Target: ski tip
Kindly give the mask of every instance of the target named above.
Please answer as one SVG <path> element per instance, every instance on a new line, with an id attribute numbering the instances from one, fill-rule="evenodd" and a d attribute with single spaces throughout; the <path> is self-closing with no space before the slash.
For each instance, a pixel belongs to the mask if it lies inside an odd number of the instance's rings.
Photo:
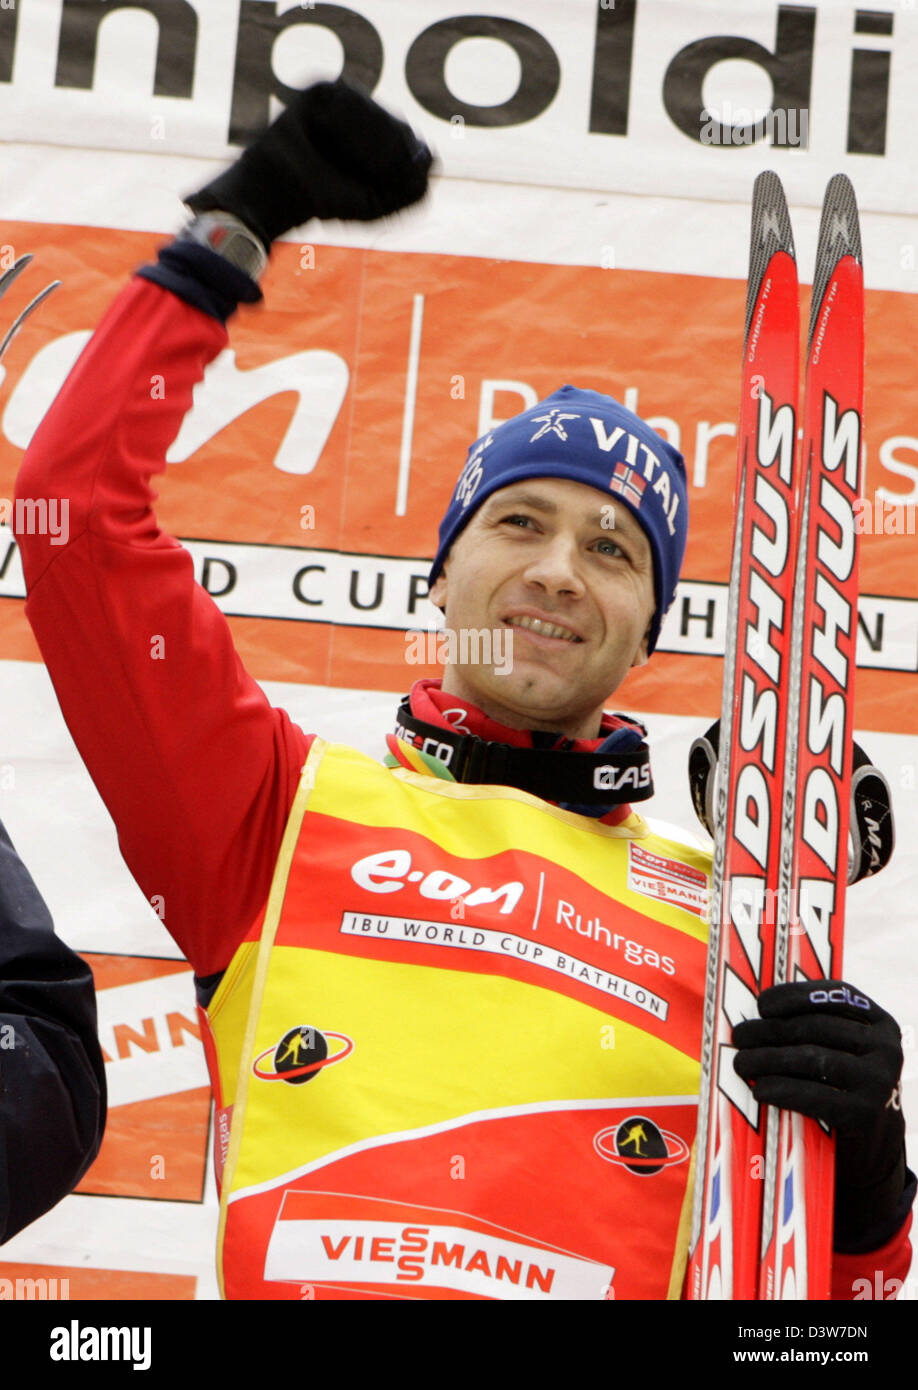
<path id="1" fill-rule="evenodd" d="M 863 264 L 858 212 L 854 190 L 848 177 L 838 173 L 830 179 L 825 192 L 819 230 L 810 316 L 809 335 L 811 341 L 824 294 L 839 261 L 846 256 L 851 256 L 859 265 Z"/>
<path id="2" fill-rule="evenodd" d="M 34 256 L 30 253 L 26 253 L 17 259 L 14 263 L 0 278 L 0 297 L 4 294 L 32 261 Z"/>
<path id="3" fill-rule="evenodd" d="M 793 259 L 795 255 L 791 225 L 783 186 L 777 174 L 772 171 L 763 171 L 756 178 L 753 189 L 749 265 L 745 331 L 747 339 L 760 287 L 768 265 L 776 252 L 784 251 Z"/>
<path id="4" fill-rule="evenodd" d="M 0 343 L 0 362 L 4 356 L 8 348 L 25 321 L 48 297 L 51 293 L 61 285 L 60 280 L 55 280 L 36 296 L 32 300 L 21 312 L 14 321 Z"/>
<path id="5" fill-rule="evenodd" d="M 831 252 L 835 260 L 848 253 L 860 262 L 862 258 L 862 251 L 857 204 L 853 186 L 845 174 L 837 174 L 830 179 L 826 189 L 821 220 L 817 256 Z"/>

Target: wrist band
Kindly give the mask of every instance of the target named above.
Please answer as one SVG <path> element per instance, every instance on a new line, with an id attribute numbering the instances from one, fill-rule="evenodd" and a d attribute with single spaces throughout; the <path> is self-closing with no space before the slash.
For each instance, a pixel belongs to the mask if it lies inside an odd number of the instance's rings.
<path id="1" fill-rule="evenodd" d="M 242 221 L 233 214 L 218 209 L 197 215 L 177 236 L 176 241 L 188 240 L 207 247 L 257 282 L 267 265 L 268 255 L 262 242 Z"/>

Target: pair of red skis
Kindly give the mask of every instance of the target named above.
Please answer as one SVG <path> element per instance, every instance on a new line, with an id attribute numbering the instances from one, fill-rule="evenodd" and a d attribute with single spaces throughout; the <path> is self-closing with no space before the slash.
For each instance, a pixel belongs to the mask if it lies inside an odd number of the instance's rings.
<path id="1" fill-rule="evenodd" d="M 730 1033 L 736 1022 L 757 1015 L 755 997 L 772 983 L 839 977 L 847 871 L 857 604 L 857 530 L 853 505 L 860 492 L 864 330 L 863 279 L 857 210 L 851 183 L 840 174 L 827 185 L 820 226 L 808 336 L 802 419 L 798 427 L 799 315 L 797 270 L 786 202 L 778 176 L 765 172 L 755 181 L 744 350 L 734 539 L 714 815 L 716 829 L 688 1296 L 721 1299 L 827 1298 L 830 1286 L 834 1164 L 834 1142 L 816 1121 L 756 1103 L 754 1091 L 734 1073 Z"/>

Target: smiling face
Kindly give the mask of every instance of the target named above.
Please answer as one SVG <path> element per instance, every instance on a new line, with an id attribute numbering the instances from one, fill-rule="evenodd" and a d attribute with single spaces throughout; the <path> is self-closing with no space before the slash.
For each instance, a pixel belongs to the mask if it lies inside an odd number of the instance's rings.
<path id="1" fill-rule="evenodd" d="M 453 545 L 429 597 L 445 610 L 446 626 L 450 631 L 512 629 L 512 665 L 506 673 L 491 664 L 449 664 L 444 673 L 443 690 L 472 702 L 487 715 L 511 727 L 552 730 L 583 738 L 598 737 L 603 704 L 633 666 L 647 662 L 647 635 L 655 606 L 652 556 L 646 534 L 624 505 L 610 506 L 608 494 L 567 479 L 533 478 L 500 489 L 483 502 Z"/>

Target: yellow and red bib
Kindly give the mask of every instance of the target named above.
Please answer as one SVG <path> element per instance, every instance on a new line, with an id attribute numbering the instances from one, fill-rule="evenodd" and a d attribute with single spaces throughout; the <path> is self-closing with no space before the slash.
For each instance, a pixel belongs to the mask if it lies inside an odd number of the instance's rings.
<path id="1" fill-rule="evenodd" d="M 259 936 L 240 947 L 208 1010 L 210 1060 L 217 1099 L 217 1163 L 221 1184 L 220 1258 L 224 1293 L 229 1298 L 678 1298 L 682 1279 L 699 1072 L 708 856 L 650 834 L 638 815 L 612 828 L 505 787 L 463 785 L 403 769 L 386 769 L 356 751 L 315 740 L 292 807 Z"/>

